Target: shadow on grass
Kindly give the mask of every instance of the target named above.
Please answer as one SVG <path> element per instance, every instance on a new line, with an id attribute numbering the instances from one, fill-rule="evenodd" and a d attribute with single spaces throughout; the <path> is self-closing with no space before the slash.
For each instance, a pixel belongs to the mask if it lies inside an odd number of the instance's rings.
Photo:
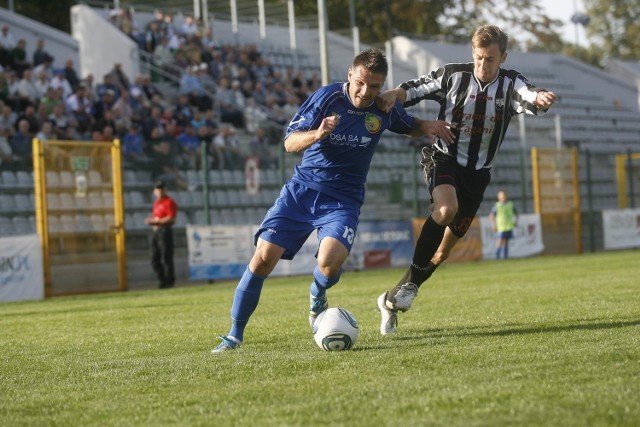
<path id="1" fill-rule="evenodd" d="M 528 326 L 526 325 L 510 327 L 496 330 L 496 326 L 462 328 L 455 328 L 427 329 L 424 334 L 413 334 L 410 336 L 398 336 L 397 339 L 402 340 L 411 340 L 423 338 L 471 337 L 480 337 L 503 336 L 554 333 L 572 331 L 610 329 L 614 329 L 628 327 L 632 327 L 640 325 L 640 320 L 624 320 L 608 322 L 596 321 L 582 321 L 581 323 L 562 325 L 554 325 Z M 494 329 L 492 330 L 478 330 L 474 331 L 473 329 Z"/>

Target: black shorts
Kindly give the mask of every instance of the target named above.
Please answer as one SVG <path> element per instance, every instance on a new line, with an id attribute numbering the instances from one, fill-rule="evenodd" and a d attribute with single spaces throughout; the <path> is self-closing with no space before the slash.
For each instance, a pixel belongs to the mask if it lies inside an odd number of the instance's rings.
<path id="1" fill-rule="evenodd" d="M 451 184 L 456 190 L 458 205 L 458 211 L 454 219 L 448 226 L 457 237 L 463 237 L 471 224 L 483 200 L 485 190 L 489 184 L 491 176 L 489 168 L 477 170 L 463 167 L 458 164 L 455 158 L 428 147 L 422 149 L 422 163 L 424 178 L 432 195 L 434 187 L 444 184 Z"/>

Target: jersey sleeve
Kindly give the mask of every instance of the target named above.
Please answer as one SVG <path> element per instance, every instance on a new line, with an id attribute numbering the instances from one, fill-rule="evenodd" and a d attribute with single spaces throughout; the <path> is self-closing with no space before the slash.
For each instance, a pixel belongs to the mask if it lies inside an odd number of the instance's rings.
<path id="1" fill-rule="evenodd" d="M 397 103 L 392 108 L 389 113 L 390 123 L 389 130 L 395 133 L 401 134 L 405 135 L 410 134 L 413 128 L 415 120 L 414 116 L 410 114 L 403 108 L 399 102 L 395 102 Z"/>
<path id="2" fill-rule="evenodd" d="M 326 85 L 314 92 L 299 108 L 287 127 L 285 134 L 285 139 L 292 133 L 302 131 L 306 131 L 318 128 L 325 115 L 323 112 L 326 110 L 326 105 L 331 92 Z"/>
<path id="3" fill-rule="evenodd" d="M 525 77 L 518 73 L 513 79 L 513 85 L 514 95 L 512 98 L 512 108 L 515 114 L 521 114 L 523 113 L 533 115 L 540 115 L 546 113 L 547 110 L 540 109 L 534 105 L 538 92 L 543 91 L 545 89 L 537 88 Z"/>
<path id="4" fill-rule="evenodd" d="M 403 105 L 405 108 L 416 104 L 422 100 L 427 99 L 434 100 L 439 102 L 446 98 L 446 90 L 443 89 L 443 78 L 445 74 L 445 67 L 442 67 L 432 71 L 428 75 L 424 75 L 417 79 L 410 80 L 398 86 L 405 90 L 406 96 L 405 102 Z"/>

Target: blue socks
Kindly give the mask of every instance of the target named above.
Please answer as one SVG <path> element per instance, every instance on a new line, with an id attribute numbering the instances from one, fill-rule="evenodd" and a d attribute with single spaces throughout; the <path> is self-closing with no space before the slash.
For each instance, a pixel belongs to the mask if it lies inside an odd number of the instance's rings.
<path id="1" fill-rule="evenodd" d="M 251 316 L 255 310 L 259 301 L 262 288 L 266 277 L 258 276 L 252 273 L 247 266 L 236 288 L 233 303 L 231 309 L 231 314 L 232 324 L 228 336 L 233 338 L 239 342 L 244 341 L 244 331 Z M 341 273 L 331 277 L 324 276 L 316 265 L 313 273 L 314 279 L 311 285 L 310 292 L 312 296 L 317 297 L 326 295 L 326 290 L 334 285 L 339 281 Z"/>
<path id="2" fill-rule="evenodd" d="M 316 266 L 313 272 L 314 281 L 311 283 L 310 290 L 310 294 L 315 298 L 322 297 L 326 294 L 326 290 L 336 284 L 339 280 L 342 273 L 342 268 L 338 274 L 332 277 L 327 277 L 322 274 L 318 266 Z"/>
<path id="3" fill-rule="evenodd" d="M 228 335 L 236 339 L 241 342 L 244 340 L 243 336 L 245 328 L 251 316 L 255 310 L 258 304 L 265 277 L 254 275 L 247 267 L 236 288 L 233 302 L 231 310 L 232 325 Z"/>

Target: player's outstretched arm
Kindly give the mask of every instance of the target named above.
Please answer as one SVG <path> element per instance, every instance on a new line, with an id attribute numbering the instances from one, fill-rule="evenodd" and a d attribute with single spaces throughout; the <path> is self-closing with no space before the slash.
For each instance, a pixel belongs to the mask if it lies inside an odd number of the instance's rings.
<path id="1" fill-rule="evenodd" d="M 441 120 L 432 121 L 415 118 L 411 136 L 426 136 L 433 141 L 435 141 L 439 138 L 448 145 L 455 143 L 455 137 L 451 130 L 451 123 Z"/>
<path id="2" fill-rule="evenodd" d="M 377 107 L 386 112 L 389 112 L 394 105 L 396 101 L 402 104 L 406 101 L 406 93 L 404 89 L 400 87 L 396 87 L 396 88 L 388 90 L 382 93 L 376 97 L 376 103 Z"/>
<path id="3" fill-rule="evenodd" d="M 337 116 L 330 116 L 324 118 L 318 128 L 314 130 L 293 132 L 287 138 L 284 143 L 286 152 L 299 152 L 304 150 L 316 142 L 329 137 L 339 122 Z"/>
<path id="4" fill-rule="evenodd" d="M 556 102 L 557 98 L 555 93 L 550 91 L 541 91 L 536 94 L 536 99 L 533 104 L 542 109 L 546 110 L 549 108 Z"/>

